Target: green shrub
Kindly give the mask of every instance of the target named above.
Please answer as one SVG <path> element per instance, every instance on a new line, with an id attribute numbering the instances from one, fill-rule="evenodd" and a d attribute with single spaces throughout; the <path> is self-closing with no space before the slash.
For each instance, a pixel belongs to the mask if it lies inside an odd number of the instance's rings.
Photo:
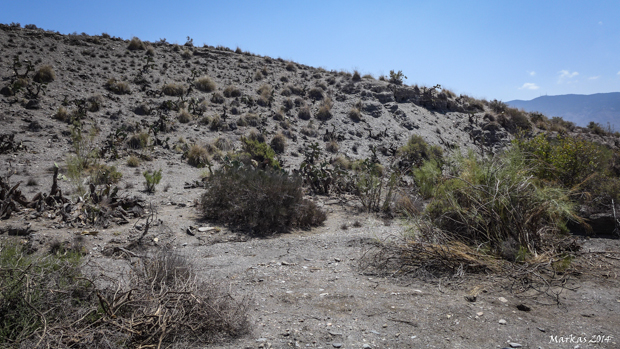
<path id="1" fill-rule="evenodd" d="M 406 144 L 398 150 L 399 163 L 399 167 L 408 171 L 412 169 L 412 167 L 418 167 L 422 166 L 423 162 L 427 160 L 434 160 L 440 165 L 442 164 L 443 154 L 443 150 L 438 146 L 429 146 L 427 142 L 419 135 L 412 135 Z"/>
<path id="2" fill-rule="evenodd" d="M 122 173 L 117 170 L 115 166 L 109 166 L 104 164 L 100 164 L 91 169 L 91 182 L 96 185 L 109 184 L 117 183 L 122 177 Z"/>
<path id="3" fill-rule="evenodd" d="M 426 212 L 435 226 L 442 230 L 442 239 L 467 243 L 471 246 L 485 246 L 498 255 L 502 255 L 502 246 L 511 240 L 531 253 L 551 252 L 555 247 L 559 234 L 566 231 L 566 222 L 570 219 L 577 219 L 574 213 L 574 206 L 569 197 L 569 192 L 563 188 L 538 184 L 529 170 L 527 157 L 520 149 L 516 148 L 492 159 L 479 159 L 471 151 L 468 157 L 459 157 L 454 171 L 455 175 L 440 183 L 435 192 L 435 198 L 427 207 Z M 434 241 L 439 236 L 432 234 L 426 237 Z"/>
<path id="4" fill-rule="evenodd" d="M 403 83 L 403 79 L 407 79 L 406 75 L 405 77 L 401 70 L 400 70 L 396 73 L 395 74 L 394 70 L 390 70 L 390 75 L 389 82 L 393 84 L 400 85 L 404 84 Z"/>
<path id="5" fill-rule="evenodd" d="M 419 189 L 420 193 L 424 199 L 428 199 L 434 196 L 435 189 L 439 182 L 442 172 L 441 167 L 435 159 L 425 160 L 421 167 L 413 169 L 413 177 L 415 182 Z"/>
<path id="6" fill-rule="evenodd" d="M 253 140 L 249 138 L 242 137 L 243 151 L 248 154 L 250 159 L 254 160 L 258 163 L 261 168 L 271 168 L 280 169 L 280 163 L 275 159 L 276 154 L 274 150 L 267 144 L 263 142 L 257 140 Z"/>
<path id="7" fill-rule="evenodd" d="M 610 159 L 611 154 L 603 150 L 603 148 L 595 143 L 569 136 L 559 136 L 553 140 L 546 135 L 542 133 L 530 139 L 518 138 L 513 143 L 524 152 L 530 155 L 534 168 L 534 172 L 537 177 L 544 180 L 556 182 L 566 188 L 572 188 L 596 172 L 603 171 Z"/>
<path id="8" fill-rule="evenodd" d="M 237 168 L 232 168 L 228 170 L 219 170 L 209 177 L 206 183 L 206 191 L 201 200 L 201 205 L 204 218 L 219 221 L 241 229 L 249 230 L 254 234 L 263 236 L 278 233 L 288 232 L 293 228 L 306 228 L 319 225 L 326 219 L 325 213 L 318 209 L 314 203 L 303 199 L 302 182 L 300 178 L 290 176 L 282 172 Z"/>
<path id="9" fill-rule="evenodd" d="M 208 76 L 203 76 L 199 78 L 194 82 L 194 86 L 199 90 L 205 92 L 211 92 L 215 90 L 216 89 L 216 85 L 214 81 Z"/>
<path id="10" fill-rule="evenodd" d="M 79 319 L 79 312 L 83 313 L 85 309 L 80 309 L 81 304 L 93 304 L 90 283 L 83 279 L 79 268 L 82 250 L 80 247 L 66 249 L 61 244 L 51 255 L 43 256 L 29 254 L 22 245 L 11 240 L 5 240 L 0 243 L 0 346 L 4 348 L 17 348 L 30 340 L 38 340 L 42 333 L 44 328 L 49 328 L 53 325 L 68 324 Z M 27 347 L 34 347 L 34 342 Z"/>
<path id="11" fill-rule="evenodd" d="M 155 191 L 155 186 L 160 183 L 160 181 L 162 177 L 162 171 L 160 168 L 159 170 L 153 171 L 147 171 L 143 172 L 143 175 L 145 179 L 145 187 L 146 191 L 150 193 L 154 193 Z"/>

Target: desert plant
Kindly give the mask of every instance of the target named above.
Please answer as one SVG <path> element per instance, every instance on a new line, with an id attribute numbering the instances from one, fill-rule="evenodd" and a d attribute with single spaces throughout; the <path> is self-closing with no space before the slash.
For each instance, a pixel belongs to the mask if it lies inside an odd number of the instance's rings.
<path id="1" fill-rule="evenodd" d="M 352 107 L 348 113 L 349 118 L 356 123 L 361 121 L 362 119 L 362 117 L 360 109 L 356 107 Z"/>
<path id="2" fill-rule="evenodd" d="M 204 75 L 206 76 L 202 76 L 195 80 L 194 85 L 198 90 L 205 92 L 211 92 L 215 90 L 216 89 L 216 85 L 214 81 L 208 76 Z"/>
<path id="3" fill-rule="evenodd" d="M 210 162 L 209 155 L 205 147 L 198 145 L 193 145 L 188 149 L 187 155 L 188 163 L 193 166 L 200 168 L 206 166 L 210 166 Z"/>
<path id="4" fill-rule="evenodd" d="M 193 116 L 185 109 L 181 109 L 178 115 L 177 119 L 178 119 L 180 123 L 188 123 L 193 120 Z"/>
<path id="5" fill-rule="evenodd" d="M 287 71 L 295 72 L 297 69 L 296 65 L 292 62 L 288 62 L 285 68 L 286 68 Z"/>
<path id="6" fill-rule="evenodd" d="M 139 158 L 133 155 L 132 155 L 128 157 L 127 161 L 127 165 L 128 167 L 132 167 L 134 168 L 139 166 L 140 165 L 140 161 Z"/>
<path id="7" fill-rule="evenodd" d="M 425 160 L 421 167 L 413 169 L 413 177 L 418 188 L 420 193 L 424 199 L 428 199 L 434 196 L 434 191 L 439 182 L 442 171 L 440 166 L 434 158 L 430 160 Z"/>
<path id="8" fill-rule="evenodd" d="M 311 114 L 310 109 L 308 106 L 304 106 L 300 108 L 298 112 L 298 117 L 303 120 L 308 120 L 311 118 Z"/>
<path id="9" fill-rule="evenodd" d="M 138 38 L 137 37 L 133 37 L 130 41 L 128 47 L 126 47 L 130 50 L 144 50 L 145 47 L 143 42 Z"/>
<path id="10" fill-rule="evenodd" d="M 67 122 L 69 119 L 69 114 L 66 108 L 62 106 L 60 106 L 57 111 L 53 116 L 54 119 L 64 122 Z"/>
<path id="11" fill-rule="evenodd" d="M 162 176 L 162 171 L 160 168 L 159 170 L 153 171 L 145 171 L 144 170 L 143 175 L 145 179 L 145 188 L 148 193 L 154 193 L 156 185 L 160 183 Z"/>
<path id="12" fill-rule="evenodd" d="M 331 153 L 337 153 L 339 149 L 339 145 L 336 141 L 332 140 L 330 140 L 326 145 L 326 150 L 330 152 Z"/>
<path id="13" fill-rule="evenodd" d="M 315 119 L 316 118 L 321 121 L 326 121 L 332 118 L 331 109 L 333 105 L 332 99 L 328 97 L 324 99 L 319 108 L 319 109 L 315 115 Z"/>
<path id="14" fill-rule="evenodd" d="M 501 256 L 502 245 L 511 239 L 531 253 L 549 252 L 555 248 L 558 235 L 566 230 L 567 219 L 577 219 L 567 191 L 561 188 L 552 186 L 542 186 L 533 178 L 525 154 L 519 149 L 515 148 L 499 156 L 489 159 L 478 158 L 472 152 L 467 156 L 458 157 L 455 175 L 448 178 L 437 186 L 434 199 L 427 208 L 426 212 L 435 226 L 441 229 L 444 238 L 450 241 L 459 241 L 474 246 L 485 245 Z"/>
<path id="15" fill-rule="evenodd" d="M 242 94 L 239 88 L 238 88 L 234 86 L 230 85 L 226 87 L 223 92 L 224 96 L 228 98 L 233 97 L 240 97 Z"/>
<path id="16" fill-rule="evenodd" d="M 55 80 L 56 76 L 53 67 L 50 65 L 44 65 L 37 70 L 33 78 L 34 81 L 40 83 L 49 83 Z"/>
<path id="17" fill-rule="evenodd" d="M 248 230 L 257 235 L 268 235 L 276 233 L 288 232 L 293 228 L 306 228 L 321 224 L 326 218 L 325 214 L 312 202 L 303 199 L 302 182 L 300 178 L 290 176 L 281 172 L 257 170 L 234 167 L 227 170 L 218 170 L 206 181 L 206 191 L 201 200 L 202 211 L 205 218 L 220 221 L 242 229 Z"/>
<path id="18" fill-rule="evenodd" d="M 105 87 L 110 91 L 116 94 L 122 95 L 123 94 L 130 94 L 131 92 L 129 85 L 125 82 L 115 80 L 117 79 L 111 78 L 106 82 Z"/>
<path id="19" fill-rule="evenodd" d="M 91 183 L 96 185 L 109 184 L 117 183 L 122 177 L 122 173 L 117 170 L 115 166 L 110 166 L 103 164 L 98 164 L 90 169 L 91 175 Z"/>
<path id="20" fill-rule="evenodd" d="M 271 148 L 278 154 L 280 154 L 284 152 L 286 147 L 286 140 L 285 136 L 281 133 L 277 133 L 272 139 L 270 143 Z"/>
<path id="21" fill-rule="evenodd" d="M 438 146 L 430 146 L 420 135 L 412 135 L 406 144 L 398 150 L 397 154 L 399 158 L 399 167 L 405 170 L 410 170 L 414 167 L 420 167 L 425 160 L 435 160 L 440 166 L 443 156 L 443 150 Z"/>
<path id="22" fill-rule="evenodd" d="M 266 84 L 262 85 L 261 85 L 257 92 L 259 94 L 259 98 L 257 99 L 257 103 L 262 106 L 269 106 L 273 100 L 274 99 L 273 94 L 274 93 L 273 89 L 270 85 Z"/>
<path id="23" fill-rule="evenodd" d="M 225 99 L 223 95 L 218 92 L 214 92 L 210 100 L 212 102 L 218 104 L 223 104 L 225 101 Z"/>
<path id="24" fill-rule="evenodd" d="M 269 168 L 280 169 L 280 164 L 276 158 L 276 154 L 274 150 L 267 144 L 258 140 L 242 137 L 243 148 L 243 152 L 248 155 L 249 159 L 253 160 L 257 162 L 260 168 Z"/>
<path id="25" fill-rule="evenodd" d="M 406 75 L 405 77 L 401 70 L 400 70 L 397 72 L 393 71 L 395 70 L 390 70 L 390 74 L 389 81 L 390 83 L 398 85 L 402 85 L 403 83 L 403 79 L 407 79 Z"/>
<path id="26" fill-rule="evenodd" d="M 149 142 L 150 137 L 149 137 L 148 133 L 144 132 L 143 132 L 132 135 L 129 139 L 127 144 L 130 148 L 135 149 L 142 149 L 147 147 Z"/>
<path id="27" fill-rule="evenodd" d="M 311 98 L 315 100 L 321 100 L 324 98 L 323 91 L 322 89 L 318 88 L 313 88 L 309 90 L 308 96 Z"/>
<path id="28" fill-rule="evenodd" d="M 173 83 L 168 83 L 163 85 L 161 89 L 164 94 L 168 96 L 182 96 L 185 92 L 185 90 L 183 86 L 179 84 Z"/>

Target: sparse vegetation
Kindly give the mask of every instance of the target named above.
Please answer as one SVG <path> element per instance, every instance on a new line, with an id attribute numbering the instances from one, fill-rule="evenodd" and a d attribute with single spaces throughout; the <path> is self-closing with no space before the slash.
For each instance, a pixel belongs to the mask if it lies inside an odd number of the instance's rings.
<path id="1" fill-rule="evenodd" d="M 159 170 L 153 171 L 145 171 L 144 170 L 143 175 L 145 179 L 145 190 L 149 193 L 154 193 L 155 191 L 155 187 L 160 183 L 162 176 L 162 171 L 160 168 Z"/>
<path id="2" fill-rule="evenodd" d="M 130 41 L 128 47 L 126 47 L 130 50 L 144 50 L 145 48 L 144 44 L 143 43 L 139 38 L 135 37 L 133 37 Z"/>
<path id="3" fill-rule="evenodd" d="M 203 146 L 197 145 L 192 145 L 187 153 L 187 158 L 189 164 L 195 167 L 201 168 L 206 166 L 210 166 L 210 160 L 209 155 L 207 151 Z"/>
<path id="4" fill-rule="evenodd" d="M 126 82 L 120 81 L 115 80 L 117 79 L 112 78 L 110 79 L 109 79 L 105 85 L 106 89 L 107 89 L 112 92 L 119 95 L 130 94 L 131 92 L 129 86 Z"/>
<path id="5" fill-rule="evenodd" d="M 333 100 L 332 102 L 331 98 L 327 97 L 328 98 L 324 99 L 319 108 L 315 116 L 318 120 L 322 121 L 326 121 L 332 118 L 331 109 L 333 105 Z"/>

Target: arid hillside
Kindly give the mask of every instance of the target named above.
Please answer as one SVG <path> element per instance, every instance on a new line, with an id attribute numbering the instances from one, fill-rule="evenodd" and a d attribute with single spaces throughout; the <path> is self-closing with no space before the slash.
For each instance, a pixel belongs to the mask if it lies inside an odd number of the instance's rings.
<path id="1" fill-rule="evenodd" d="M 436 86 L 406 86 L 398 68 L 381 77 L 305 66 L 300 63 L 222 47 L 195 46 L 189 36 L 184 44 L 73 34 L 68 36 L 30 26 L 0 24 L 0 337 L 0 347 L 15 348 L 487 348 L 576 348 L 566 337 L 584 337 L 581 348 L 617 348 L 620 324 L 617 274 L 620 251 L 616 202 L 620 197 L 620 137 L 595 124 L 583 129 L 567 121 L 511 108 L 499 101 L 480 100 Z"/>

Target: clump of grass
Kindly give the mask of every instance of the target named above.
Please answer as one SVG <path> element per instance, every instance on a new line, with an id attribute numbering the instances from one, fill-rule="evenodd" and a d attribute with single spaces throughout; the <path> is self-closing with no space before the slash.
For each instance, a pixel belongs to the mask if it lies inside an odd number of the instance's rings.
<path id="1" fill-rule="evenodd" d="M 128 167 L 130 167 L 134 168 L 139 166 L 140 165 L 140 161 L 139 158 L 133 155 L 132 155 L 130 156 L 129 156 L 126 163 Z"/>
<path id="2" fill-rule="evenodd" d="M 258 126 L 260 121 L 259 116 L 253 113 L 247 113 L 241 117 L 237 123 L 240 126 L 249 126 L 256 127 Z"/>
<path id="3" fill-rule="evenodd" d="M 208 76 L 204 75 L 206 76 L 202 76 L 195 80 L 194 85 L 198 90 L 205 92 L 211 92 L 215 90 L 216 89 L 216 85 L 214 81 Z"/>
<path id="4" fill-rule="evenodd" d="M 96 185 L 109 184 L 113 184 L 119 182 L 122 177 L 122 173 L 118 171 L 115 166 L 110 166 L 103 164 L 99 164 L 90 169 L 91 173 L 91 182 Z"/>
<path id="5" fill-rule="evenodd" d="M 223 104 L 225 101 L 225 99 L 223 95 L 218 92 L 214 92 L 210 100 L 212 102 L 218 104 Z"/>
<path id="6" fill-rule="evenodd" d="M 128 83 L 121 81 L 117 81 L 115 78 L 111 78 L 106 82 L 105 87 L 110 91 L 118 95 L 129 94 L 131 93 Z"/>
<path id="7" fill-rule="evenodd" d="M 56 76 L 53 67 L 50 65 L 44 65 L 37 70 L 33 78 L 34 81 L 40 83 L 49 83 L 55 80 Z"/>
<path id="8" fill-rule="evenodd" d="M 132 149 L 140 149 L 145 148 L 148 146 L 149 138 L 149 134 L 145 132 L 140 132 L 142 133 L 135 134 L 130 137 L 128 141 L 128 146 Z"/>
<path id="9" fill-rule="evenodd" d="M 162 86 L 162 91 L 165 95 L 170 96 L 182 96 L 185 92 L 185 90 L 183 86 L 179 84 L 173 83 L 167 83 Z"/>
<path id="10" fill-rule="evenodd" d="M 339 145 L 336 141 L 332 140 L 326 144 L 326 150 L 332 153 L 337 153 L 339 149 Z"/>
<path id="11" fill-rule="evenodd" d="M 302 119 L 303 120 L 308 120 L 311 118 L 311 114 L 310 109 L 308 106 L 302 106 L 298 112 L 298 118 Z"/>
<path id="12" fill-rule="evenodd" d="M 302 182 L 300 178 L 290 176 L 280 172 L 238 168 L 234 168 L 227 171 L 220 170 L 215 172 L 206 183 L 206 191 L 201 200 L 202 211 L 205 218 L 219 221 L 251 232 L 256 235 L 264 236 L 279 233 L 287 232 L 294 228 L 306 228 L 319 225 L 326 219 L 325 213 L 318 208 L 313 202 L 303 199 Z"/>
<path id="13" fill-rule="evenodd" d="M 324 98 L 323 91 L 321 88 L 312 88 L 311 90 L 310 88 L 309 94 L 308 92 L 309 97 L 315 100 L 321 100 Z"/>
<path id="14" fill-rule="evenodd" d="M 257 99 L 257 103 L 262 106 L 269 106 L 273 98 L 273 89 L 270 85 L 266 84 L 263 84 L 257 91 L 259 98 Z"/>
<path id="15" fill-rule="evenodd" d="M 324 99 L 319 108 L 319 109 L 315 115 L 315 118 L 321 121 L 326 121 L 332 118 L 331 107 L 332 109 L 333 103 L 330 97 Z"/>
<path id="16" fill-rule="evenodd" d="M 64 122 L 67 122 L 69 119 L 69 113 L 65 107 L 61 105 L 53 116 L 54 119 Z"/>
<path id="17" fill-rule="evenodd" d="M 218 149 L 225 152 L 233 149 L 233 145 L 231 141 L 227 138 L 223 137 L 218 137 L 213 143 L 214 146 Z"/>
<path id="18" fill-rule="evenodd" d="M 356 107 L 352 107 L 348 113 L 349 118 L 356 123 L 361 121 L 362 119 L 362 117 L 360 109 Z"/>
<path id="19" fill-rule="evenodd" d="M 130 41 L 128 47 L 126 47 L 130 50 L 144 50 L 145 48 L 145 46 L 143 42 L 137 37 L 133 37 Z"/>
<path id="20" fill-rule="evenodd" d="M 271 148 L 278 154 L 280 154 L 284 152 L 286 147 L 286 137 L 281 133 L 277 133 L 272 139 L 270 143 Z"/>
<path id="21" fill-rule="evenodd" d="M 200 168 L 210 164 L 210 160 L 209 155 L 205 147 L 196 144 L 191 146 L 187 154 L 188 163 L 193 166 Z"/>
<path id="22" fill-rule="evenodd" d="M 235 97 L 240 97 L 242 94 L 239 88 L 238 88 L 234 86 L 230 85 L 226 87 L 223 92 L 224 96 L 228 98 Z"/>
<path id="23" fill-rule="evenodd" d="M 288 62 L 286 66 L 286 70 L 289 71 L 293 72 L 297 71 L 297 66 L 292 62 Z"/>
<path id="24" fill-rule="evenodd" d="M 427 160 L 436 160 L 440 165 L 443 158 L 443 150 L 438 146 L 430 146 L 420 135 L 412 135 L 406 144 L 398 150 L 399 163 L 399 167 L 410 171 L 414 167 L 418 167 L 422 166 L 423 162 Z"/>
<path id="25" fill-rule="evenodd" d="M 361 77 L 362 78 L 359 72 L 360 71 L 354 70 L 354 72 L 352 76 L 352 80 L 355 81 L 361 81 Z"/>
<path id="26" fill-rule="evenodd" d="M 193 116 L 185 109 L 181 109 L 177 117 L 180 123 L 188 123 L 192 121 L 193 120 Z"/>

